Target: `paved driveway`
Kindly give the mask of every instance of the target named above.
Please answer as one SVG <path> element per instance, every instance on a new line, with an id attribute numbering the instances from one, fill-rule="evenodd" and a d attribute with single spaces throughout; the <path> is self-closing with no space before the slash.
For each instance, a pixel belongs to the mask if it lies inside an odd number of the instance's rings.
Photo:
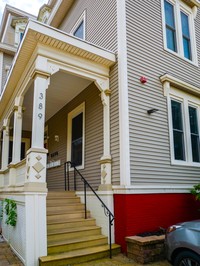
<path id="1" fill-rule="evenodd" d="M 136 266 L 142 266 L 142 264 L 139 264 L 130 259 L 129 259 L 121 254 L 120 254 L 116 256 L 115 257 L 114 255 L 112 259 L 102 259 L 90 262 L 80 264 L 76 264 L 72 266 L 123 266 L 131 266 L 129 265 Z M 145 266 L 149 265 L 150 266 L 170 266 L 170 264 L 166 261 L 160 261 L 160 262 L 148 264 L 145 264 Z"/>

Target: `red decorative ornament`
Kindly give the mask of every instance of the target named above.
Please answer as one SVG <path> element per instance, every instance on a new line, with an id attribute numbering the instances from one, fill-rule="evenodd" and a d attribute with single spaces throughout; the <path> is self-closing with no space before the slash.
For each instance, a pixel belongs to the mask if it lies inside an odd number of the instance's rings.
<path id="1" fill-rule="evenodd" d="M 147 82 L 147 78 L 143 76 L 140 78 L 140 82 L 144 84 L 145 83 Z"/>

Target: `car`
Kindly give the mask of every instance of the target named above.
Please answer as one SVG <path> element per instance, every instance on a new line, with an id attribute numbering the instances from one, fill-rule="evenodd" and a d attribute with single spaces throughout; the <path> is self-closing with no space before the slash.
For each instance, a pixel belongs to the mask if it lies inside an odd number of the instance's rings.
<path id="1" fill-rule="evenodd" d="M 194 221 L 190 221 L 177 224 L 170 226 L 166 231 L 165 239 L 166 255 L 169 262 L 174 266 L 200 266 L 200 220 L 196 220 Z"/>

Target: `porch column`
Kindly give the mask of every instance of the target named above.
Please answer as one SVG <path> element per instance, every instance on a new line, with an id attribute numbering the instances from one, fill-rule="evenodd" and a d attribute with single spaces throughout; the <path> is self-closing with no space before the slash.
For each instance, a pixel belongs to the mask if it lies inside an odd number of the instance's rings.
<path id="1" fill-rule="evenodd" d="M 23 97 L 17 97 L 15 102 L 14 117 L 14 124 L 13 141 L 13 147 L 12 160 L 11 164 L 13 164 L 18 163 L 21 159 L 21 147 L 22 129 L 22 107 Z"/>
<path id="2" fill-rule="evenodd" d="M 109 89 L 107 89 L 101 92 L 101 98 L 103 106 L 103 145 L 104 149 L 103 151 L 103 155 L 100 160 L 101 168 L 101 185 L 99 186 L 99 190 L 112 190 L 111 179 L 111 165 L 112 159 L 111 161 L 110 146 L 110 95 L 111 93 Z"/>
<path id="3" fill-rule="evenodd" d="M 32 143 L 31 147 L 27 153 L 27 157 L 26 164 L 27 162 L 26 183 L 41 183 L 46 184 L 46 157 L 47 151 L 44 147 L 44 137 L 45 115 L 46 93 L 46 89 L 48 88 L 49 82 L 49 75 L 45 73 L 35 73 L 34 78 L 34 92 L 33 107 L 32 130 Z"/>
<path id="4" fill-rule="evenodd" d="M 44 137 L 45 115 L 46 91 L 48 87 L 49 83 L 49 75 L 45 73 L 35 72 L 33 76 L 34 82 L 33 110 L 32 123 L 32 139 L 31 148 L 27 151 L 26 164 L 26 174 L 25 181 L 24 190 L 26 194 L 25 199 L 25 211 L 26 215 L 25 219 L 26 243 L 25 259 L 26 261 L 25 266 L 38 266 L 38 258 L 47 255 L 47 238 L 46 215 L 46 198 L 47 194 L 46 181 L 46 169 L 47 151 L 44 147 Z"/>
<path id="5" fill-rule="evenodd" d="M 9 121 L 10 123 L 9 119 L 5 119 L 4 121 L 3 130 L 3 137 L 2 154 L 2 161 L 1 166 L 2 164 L 2 169 L 3 169 L 7 168 L 8 164 L 9 148 Z"/>

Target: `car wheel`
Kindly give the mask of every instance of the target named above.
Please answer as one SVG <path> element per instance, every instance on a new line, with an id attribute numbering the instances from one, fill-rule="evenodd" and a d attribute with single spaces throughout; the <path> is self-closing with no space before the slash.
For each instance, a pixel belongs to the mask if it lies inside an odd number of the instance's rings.
<path id="1" fill-rule="evenodd" d="M 196 254 L 190 251 L 184 251 L 180 253 L 175 257 L 173 265 L 176 266 L 200 266 L 200 256 L 199 256 Z"/>

